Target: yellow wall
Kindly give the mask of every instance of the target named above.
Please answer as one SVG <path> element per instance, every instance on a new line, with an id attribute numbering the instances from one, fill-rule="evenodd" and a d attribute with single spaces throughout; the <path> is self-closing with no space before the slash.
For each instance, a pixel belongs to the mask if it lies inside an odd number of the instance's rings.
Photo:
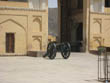
<path id="1" fill-rule="evenodd" d="M 105 8 L 105 13 L 110 13 L 110 8 Z"/>
<path id="2" fill-rule="evenodd" d="M 0 6 L 7 7 L 17 7 L 28 8 L 29 6 L 28 2 L 19 2 L 7 1 L 0 1 Z"/>
<path id="3" fill-rule="evenodd" d="M 89 33 L 90 37 L 90 43 L 89 41 L 90 45 L 90 48 L 89 46 L 90 50 L 97 50 L 98 45 L 99 46 L 103 46 L 110 47 L 110 34 L 109 36 L 110 32 L 110 14 L 102 13 L 90 13 L 90 35 Z"/>
<path id="4" fill-rule="evenodd" d="M 101 13 L 99 12 L 89 12 L 89 16 L 90 15 L 88 19 L 89 19 L 89 25 L 88 23 L 89 27 L 89 31 L 88 29 L 89 35 L 88 33 L 89 38 L 89 42 L 88 47 L 89 45 L 89 50 L 96 50 L 94 51 L 98 50 L 99 45 L 100 46 L 103 46 L 110 47 L 110 36 L 109 35 L 110 31 L 109 27 L 110 29 L 110 8 L 106 8 L 105 6 L 104 10 L 105 11 Z"/>
<path id="5" fill-rule="evenodd" d="M 0 15 L 0 20 L 1 18 L 0 23 L 0 49 L 1 47 L 0 54 L 4 53 L 2 54 L 6 53 L 5 49 L 6 51 L 6 45 L 5 47 L 6 43 L 6 33 L 14 33 L 15 35 L 15 53 L 20 54 L 24 54 L 22 55 L 26 54 L 27 49 L 26 48 L 26 30 L 25 32 L 27 24 L 26 23 L 26 17 L 20 16 L 19 17 L 17 16 L 11 17 L 13 16 Z M 20 21 L 21 19 L 22 21 L 23 22 Z M 20 26 L 23 25 L 24 24 L 24 26 Z"/>
<path id="6" fill-rule="evenodd" d="M 0 55 L 23 55 L 27 54 L 28 51 L 37 51 L 35 52 L 42 51 L 46 51 L 47 44 L 48 40 L 48 10 L 42 11 L 44 10 L 40 11 L 28 9 L 22 9 L 16 8 L 18 9 L 8 8 L 0 8 Z M 7 33 L 15 33 L 15 53 L 11 54 L 12 53 L 6 53 L 6 41 L 5 34 Z"/>

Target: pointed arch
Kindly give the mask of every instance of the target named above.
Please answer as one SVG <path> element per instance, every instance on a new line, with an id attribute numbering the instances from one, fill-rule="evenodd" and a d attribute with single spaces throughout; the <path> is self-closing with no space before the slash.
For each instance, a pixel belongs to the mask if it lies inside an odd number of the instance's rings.
<path id="1" fill-rule="evenodd" d="M 40 50 L 42 50 L 42 37 L 40 36 L 33 36 L 33 41 L 37 40 L 40 44 Z"/>
<path id="2" fill-rule="evenodd" d="M 98 33 L 102 33 L 102 20 L 100 19 L 94 19 L 94 25 L 93 29 L 98 32 L 96 32 L 96 33 L 100 32 Z M 96 26 L 97 26 L 97 27 L 96 28 Z"/>
<path id="3" fill-rule="evenodd" d="M 39 23 L 40 27 L 40 31 L 42 31 L 42 22 L 41 17 L 34 17 L 36 18 L 32 21 L 35 22 Z"/>
<path id="4" fill-rule="evenodd" d="M 23 26 L 19 23 L 12 19 L 8 19 L 6 20 L 1 22 L 0 24 L 3 24 L 9 21 L 10 21 L 18 25 L 19 26 L 26 32 L 25 27 Z"/>

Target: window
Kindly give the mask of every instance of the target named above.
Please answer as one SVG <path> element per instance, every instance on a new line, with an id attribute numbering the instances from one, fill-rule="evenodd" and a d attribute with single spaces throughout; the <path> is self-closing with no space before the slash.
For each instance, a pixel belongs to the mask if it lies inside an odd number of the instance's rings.
<path id="1" fill-rule="evenodd" d="M 105 6 L 105 0 L 90 0 L 90 7 L 92 12 L 98 12 L 103 13 L 104 11 L 104 7 L 105 9 L 104 4 Z"/>
<path id="2" fill-rule="evenodd" d="M 29 0 L 29 7 L 32 8 L 36 9 L 45 10 L 47 7 L 47 0 Z"/>
<path id="3" fill-rule="evenodd" d="M 6 33 L 6 53 L 14 53 L 15 41 L 15 37 L 14 33 Z"/>
<path id="4" fill-rule="evenodd" d="M 105 7 L 110 7 L 110 0 L 105 0 Z"/>
<path id="5" fill-rule="evenodd" d="M 45 10 L 47 6 L 47 0 L 41 0 L 40 5 L 42 7 L 39 7 L 43 10 Z"/>

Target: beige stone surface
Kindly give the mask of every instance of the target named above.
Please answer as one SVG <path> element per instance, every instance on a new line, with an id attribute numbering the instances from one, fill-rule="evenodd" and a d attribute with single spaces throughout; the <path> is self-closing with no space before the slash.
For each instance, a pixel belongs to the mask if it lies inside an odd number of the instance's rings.
<path id="1" fill-rule="evenodd" d="M 99 46 L 103 46 L 110 47 L 110 42 L 109 44 L 110 40 L 110 34 L 109 36 L 110 30 L 109 31 L 110 25 L 110 23 L 109 25 L 110 21 L 110 8 L 108 8 L 104 7 L 104 12 L 100 12 L 96 11 L 92 12 L 94 11 L 90 10 L 90 0 L 88 0 L 84 3 L 88 6 L 87 7 L 85 6 L 84 12 L 85 12 L 84 16 L 82 16 L 87 18 L 84 18 L 84 26 L 86 27 L 84 31 L 86 31 L 86 40 L 87 38 L 86 42 L 87 40 L 86 45 L 88 47 L 86 47 L 89 51 L 93 50 L 91 51 L 95 51 L 99 50 L 96 48 Z M 97 2 L 96 4 L 98 4 Z M 86 22 L 86 26 L 85 24 Z M 103 5 L 102 6 L 103 8 Z M 85 15 L 86 13 L 86 16 Z"/>
<path id="2" fill-rule="evenodd" d="M 16 8 L 12 7 L 14 8 L 6 7 L 6 8 L 1 5 L 0 10 L 0 55 L 26 55 L 28 51 L 32 51 L 36 52 L 41 51 L 46 51 L 46 49 L 48 41 L 48 11 L 47 7 L 45 10 L 40 10 L 25 8 Z M 14 33 L 15 37 L 15 52 L 13 53 L 6 53 L 6 33 Z M 8 5 L 9 5 L 10 3 L 17 4 L 22 2 L 4 2 L 0 1 L 3 2 L 0 4 L 4 3 Z M 22 5 L 24 3 L 20 4 Z"/>
<path id="3" fill-rule="evenodd" d="M 110 28 L 109 30 L 110 26 L 110 14 L 104 13 L 91 13 L 90 16 L 90 32 L 89 30 L 90 34 L 89 33 L 90 37 L 90 43 L 89 41 L 90 45 L 90 50 L 97 50 L 97 47 L 102 45 L 103 46 L 110 47 L 110 38 L 109 40 L 110 36 L 109 34 L 110 32 Z"/>
<path id="4" fill-rule="evenodd" d="M 28 57 L 24 56 L 20 57 L 0 57 L 0 83 L 101 83 L 97 81 L 97 56 L 89 54 L 83 53 L 75 53 L 71 54 L 71 57 L 67 60 L 62 59 L 61 55 L 58 52 L 56 59 L 54 60 L 45 59 L 40 57 Z"/>
<path id="5" fill-rule="evenodd" d="M 48 40 L 48 6 L 47 4 L 46 9 L 42 10 L 29 9 L 29 3 L 25 2 L 16 2 L 0 1 L 0 55 L 22 55 L 27 54 L 27 51 L 46 51 L 47 44 Z M 81 21 L 83 20 L 83 48 L 87 51 L 93 50 L 97 50 L 97 48 L 99 45 L 103 45 L 109 47 L 110 47 L 110 42 L 109 35 L 110 29 L 109 31 L 110 16 L 109 11 L 110 13 L 110 8 L 104 8 L 105 12 L 101 13 L 97 12 L 91 12 L 90 9 L 90 0 L 82 0 L 84 1 L 83 14 L 83 19 L 81 17 Z M 10 53 L 6 53 L 6 45 L 5 34 L 8 33 L 15 33 L 15 38 L 16 36 L 15 43 L 15 53 L 11 54 Z M 61 17 L 60 0 L 58 2 L 59 10 L 58 8 L 59 14 L 58 22 L 59 24 L 59 37 L 61 34 Z M 59 42 L 61 37 L 58 38 Z M 78 20 L 80 18 L 80 14 L 79 16 Z M 77 2 L 72 1 L 75 3 Z"/>
<path id="6" fill-rule="evenodd" d="M 110 8 L 105 8 L 105 12 L 108 13 L 110 13 Z"/>
<path id="7" fill-rule="evenodd" d="M 24 8 L 28 8 L 29 6 L 28 2 L 19 2 L 7 1 L 0 1 L 0 6 L 13 7 L 19 7 Z"/>

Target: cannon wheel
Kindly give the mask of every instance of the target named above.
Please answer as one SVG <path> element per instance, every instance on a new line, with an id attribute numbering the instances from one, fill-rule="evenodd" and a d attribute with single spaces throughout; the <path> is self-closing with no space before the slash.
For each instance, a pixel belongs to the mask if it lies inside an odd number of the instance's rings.
<path id="1" fill-rule="evenodd" d="M 64 59 L 68 59 L 70 55 L 71 51 L 71 47 L 69 43 L 65 43 L 62 45 L 61 52 L 62 56 Z"/>
<path id="2" fill-rule="evenodd" d="M 56 50 L 57 52 L 56 48 L 56 44 L 57 43 L 53 42 L 49 44 L 47 50 L 49 51 L 48 55 L 49 59 L 53 60 L 54 58 L 55 60 L 56 54 Z"/>

